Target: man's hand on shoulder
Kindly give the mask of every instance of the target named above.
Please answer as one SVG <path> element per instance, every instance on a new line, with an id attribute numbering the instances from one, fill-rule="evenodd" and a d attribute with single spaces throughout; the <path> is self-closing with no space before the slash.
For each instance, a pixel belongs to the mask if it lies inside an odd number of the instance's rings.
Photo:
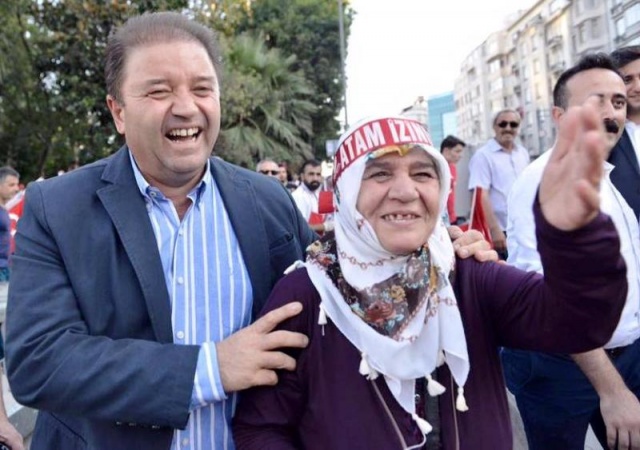
<path id="1" fill-rule="evenodd" d="M 233 334 L 226 339 L 216 344 L 218 361 L 221 378 L 224 389 L 227 393 L 244 390 L 254 386 L 267 385 L 276 385 L 278 380 L 276 370 L 281 369 L 292 371 L 296 369 L 296 360 L 280 350 L 284 348 L 305 348 L 308 343 L 308 337 L 300 333 L 281 330 L 274 331 L 279 324 L 301 312 L 303 306 L 298 302 L 293 302 L 271 311 L 256 321 L 251 325 Z"/>
<path id="2" fill-rule="evenodd" d="M 470 230 L 463 232 L 458 226 L 448 226 L 449 235 L 453 241 L 454 248 L 458 257 L 465 259 L 472 256 L 477 260 L 481 262 L 494 261 L 498 261 L 498 255 L 496 251 L 492 249 L 490 243 L 484 239 L 483 235 L 478 230 Z"/>

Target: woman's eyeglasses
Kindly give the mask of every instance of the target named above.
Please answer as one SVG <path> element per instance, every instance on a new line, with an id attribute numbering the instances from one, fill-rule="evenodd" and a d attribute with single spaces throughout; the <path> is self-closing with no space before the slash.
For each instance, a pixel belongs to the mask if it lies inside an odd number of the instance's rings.
<path id="1" fill-rule="evenodd" d="M 502 121 L 497 124 L 499 128 L 506 128 L 509 124 L 510 128 L 514 129 L 519 127 L 519 122 L 511 121 Z"/>
<path id="2" fill-rule="evenodd" d="M 260 170 L 259 172 L 262 174 L 266 175 L 270 175 L 274 176 L 279 174 L 279 170 Z"/>

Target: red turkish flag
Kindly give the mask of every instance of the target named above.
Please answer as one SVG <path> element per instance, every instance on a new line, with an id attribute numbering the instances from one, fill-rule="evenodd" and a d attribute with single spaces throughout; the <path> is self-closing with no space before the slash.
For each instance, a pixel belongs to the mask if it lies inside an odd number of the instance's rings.
<path id="1" fill-rule="evenodd" d="M 21 190 L 6 205 L 10 220 L 11 239 L 10 246 L 10 253 L 13 254 L 15 250 L 14 238 L 17 228 L 17 223 L 23 213 L 24 201 L 25 195 L 25 191 Z"/>
<path id="2" fill-rule="evenodd" d="M 463 231 L 470 229 L 474 229 L 480 231 L 485 239 L 493 246 L 493 243 L 491 237 L 490 229 L 486 219 L 482 203 L 482 188 L 475 188 L 472 198 L 470 217 L 469 223 L 462 226 Z"/>

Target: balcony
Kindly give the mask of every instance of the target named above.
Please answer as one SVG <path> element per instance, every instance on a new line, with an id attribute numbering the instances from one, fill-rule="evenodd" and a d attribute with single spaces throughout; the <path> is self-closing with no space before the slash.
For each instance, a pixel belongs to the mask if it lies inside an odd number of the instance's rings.
<path id="1" fill-rule="evenodd" d="M 557 61 L 550 64 L 550 70 L 555 74 L 559 74 L 565 70 L 566 64 L 564 61 Z"/>
<path id="2" fill-rule="evenodd" d="M 563 42 L 563 37 L 560 35 L 556 35 L 551 37 L 547 40 L 547 44 L 549 48 L 555 48 L 561 46 Z"/>

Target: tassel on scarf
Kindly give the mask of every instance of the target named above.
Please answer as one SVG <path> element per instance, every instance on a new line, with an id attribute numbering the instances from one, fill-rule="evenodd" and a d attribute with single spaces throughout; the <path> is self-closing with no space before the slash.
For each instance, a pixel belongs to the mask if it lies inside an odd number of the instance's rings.
<path id="1" fill-rule="evenodd" d="M 446 388 L 441 384 L 437 381 L 433 379 L 434 378 L 430 375 L 426 375 L 427 383 L 427 390 L 430 396 L 434 397 L 440 395 L 445 392 Z"/>
<path id="2" fill-rule="evenodd" d="M 462 387 L 458 387 L 458 393 L 456 401 L 456 408 L 458 411 L 465 412 L 469 410 L 464 395 L 464 390 Z"/>
<path id="3" fill-rule="evenodd" d="M 368 380 L 375 380 L 379 375 L 377 371 L 369 365 L 366 355 L 363 352 L 361 359 L 359 367 L 359 372 L 361 375 L 366 376 Z"/>
<path id="4" fill-rule="evenodd" d="M 436 367 L 438 367 L 442 366 L 445 362 L 445 355 L 443 350 L 439 350 L 438 353 L 436 365 Z"/>
<path id="5" fill-rule="evenodd" d="M 321 302 L 319 305 L 319 313 L 318 324 L 322 326 L 326 325 L 327 323 L 327 317 L 326 312 Z"/>
<path id="6" fill-rule="evenodd" d="M 325 334 L 325 326 L 327 323 L 327 317 L 326 312 L 321 302 L 319 305 L 319 312 L 318 323 L 322 328 L 321 327 L 322 336 L 326 335 Z"/>
<path id="7" fill-rule="evenodd" d="M 295 270 L 299 269 L 300 268 L 305 267 L 305 265 L 303 261 L 297 260 L 284 271 L 284 275 L 287 275 Z"/>
<path id="8" fill-rule="evenodd" d="M 426 435 L 430 433 L 433 429 L 433 427 L 425 420 L 419 417 L 417 414 L 413 413 L 412 416 L 413 419 L 423 434 Z"/>

